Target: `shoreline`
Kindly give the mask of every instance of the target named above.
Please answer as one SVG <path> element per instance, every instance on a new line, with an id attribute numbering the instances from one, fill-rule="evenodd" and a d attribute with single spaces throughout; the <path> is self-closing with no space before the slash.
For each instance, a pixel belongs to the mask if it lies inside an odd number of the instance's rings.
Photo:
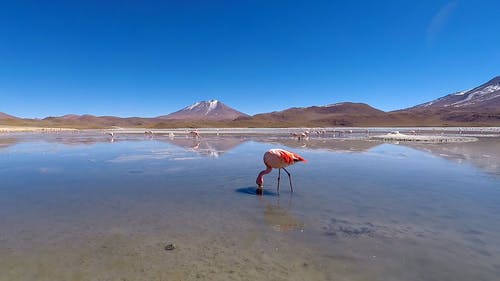
<path id="1" fill-rule="evenodd" d="M 357 140 L 391 142 L 447 143 L 460 142 L 473 142 L 481 138 L 500 138 L 500 127 L 414 127 L 410 128 L 394 127 L 349 127 L 311 128 L 300 127 L 292 128 L 200 128 L 196 129 L 190 128 L 177 128 L 152 130 L 145 128 L 122 128 L 116 127 L 112 129 L 79 129 L 73 128 L 39 127 L 0 126 L 0 137 L 7 137 L 26 134 L 31 134 L 35 137 L 47 134 L 60 134 L 68 136 L 73 135 L 105 135 L 112 138 L 120 136 L 138 136 L 145 135 L 149 137 L 167 137 L 171 139 L 177 136 L 192 137 L 193 131 L 197 133 L 197 139 L 205 137 L 214 137 L 218 138 L 231 137 L 270 136 L 296 139 L 303 142 L 316 139 L 321 140 Z M 299 135 L 305 135 L 302 139 Z"/>
<path id="2" fill-rule="evenodd" d="M 56 132 L 81 131 L 79 130 L 74 128 L 70 128 L 50 127 L 34 127 L 14 126 L 2 126 L 4 125 L 0 126 L 0 133 L 5 133 L 26 132 Z"/>

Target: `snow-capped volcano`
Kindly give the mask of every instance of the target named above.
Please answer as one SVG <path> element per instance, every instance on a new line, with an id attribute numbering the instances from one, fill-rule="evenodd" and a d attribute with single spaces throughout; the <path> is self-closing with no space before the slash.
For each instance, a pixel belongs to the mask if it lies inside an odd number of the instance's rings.
<path id="1" fill-rule="evenodd" d="M 203 101 L 197 102 L 180 110 L 170 114 L 164 116 L 160 116 L 159 118 L 166 119 L 182 119 L 187 120 L 191 119 L 222 120 L 232 120 L 242 116 L 249 116 L 246 114 L 238 111 L 228 106 L 217 100 L 211 100 L 207 101 Z"/>
<path id="2" fill-rule="evenodd" d="M 455 110 L 466 109 L 495 109 L 500 110 L 500 76 L 497 76 L 488 82 L 470 90 L 463 91 L 451 94 L 429 102 L 411 108 L 411 110 L 420 109 L 451 109 Z"/>

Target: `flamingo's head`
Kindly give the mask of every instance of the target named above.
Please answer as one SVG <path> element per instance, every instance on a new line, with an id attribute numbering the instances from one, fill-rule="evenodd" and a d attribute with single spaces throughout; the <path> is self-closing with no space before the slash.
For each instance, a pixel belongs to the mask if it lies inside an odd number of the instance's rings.
<path id="1" fill-rule="evenodd" d="M 256 183 L 260 189 L 261 188 L 263 187 L 263 182 L 264 182 L 263 178 L 264 177 L 259 175 L 256 180 Z"/>
<path id="2" fill-rule="evenodd" d="M 258 195 L 262 195 L 263 193 L 263 176 L 260 176 L 260 174 L 256 181 L 257 186 L 258 186 L 256 190 L 256 194 Z"/>
<path id="3" fill-rule="evenodd" d="M 269 166 L 267 166 L 267 169 L 263 171 L 260 172 L 256 180 L 256 184 L 258 185 L 258 188 L 262 189 L 264 181 L 263 176 L 271 172 L 272 170 L 273 169 Z"/>

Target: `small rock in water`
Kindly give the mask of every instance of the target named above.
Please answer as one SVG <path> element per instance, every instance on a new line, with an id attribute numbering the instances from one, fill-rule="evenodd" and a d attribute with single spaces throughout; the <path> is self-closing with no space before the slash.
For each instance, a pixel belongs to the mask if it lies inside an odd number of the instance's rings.
<path id="1" fill-rule="evenodd" d="M 170 251 L 170 250 L 174 250 L 176 248 L 175 244 L 171 243 L 169 245 L 168 243 L 165 247 L 165 250 Z"/>

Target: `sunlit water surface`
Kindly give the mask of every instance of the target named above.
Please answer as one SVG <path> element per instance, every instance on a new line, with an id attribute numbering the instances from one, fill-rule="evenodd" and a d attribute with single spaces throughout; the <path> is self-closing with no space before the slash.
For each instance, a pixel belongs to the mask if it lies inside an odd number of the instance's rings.
<path id="1" fill-rule="evenodd" d="M 86 134 L 46 135 L 18 134 L 0 136 L 0 280 L 348 280 L 498 280 L 500 273 L 500 140 L 490 138 L 464 144 L 393 144 L 355 140 L 312 139 L 302 143 L 284 136 L 207 136 L 198 140 L 184 137 L 121 135 L 110 141 L 108 136 Z M 276 194 L 277 171 L 265 176 L 265 196 L 255 196 L 255 177 L 263 169 L 262 154 L 275 146 L 298 152 L 309 161 L 289 168 L 293 178 L 294 194 L 290 192 L 286 173 L 282 175 L 280 196 Z M 165 245 L 175 243 L 176 249 L 166 252 Z"/>

